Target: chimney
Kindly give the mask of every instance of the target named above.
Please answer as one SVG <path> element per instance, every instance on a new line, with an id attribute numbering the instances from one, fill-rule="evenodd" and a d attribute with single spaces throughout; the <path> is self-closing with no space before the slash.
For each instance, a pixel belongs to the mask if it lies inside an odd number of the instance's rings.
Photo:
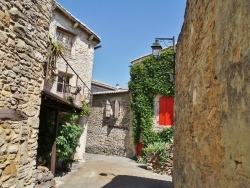
<path id="1" fill-rule="evenodd" d="M 116 90 L 118 90 L 122 88 L 118 85 L 120 84 L 116 84 Z"/>

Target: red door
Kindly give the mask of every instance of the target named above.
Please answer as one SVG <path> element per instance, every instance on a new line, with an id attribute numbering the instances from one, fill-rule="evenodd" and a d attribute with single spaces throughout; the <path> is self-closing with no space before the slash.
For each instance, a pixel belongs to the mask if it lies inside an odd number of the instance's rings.
<path id="1" fill-rule="evenodd" d="M 174 97 L 170 96 L 162 96 L 161 98 L 160 96 L 159 107 L 159 125 L 171 125 L 173 124 L 173 120 L 174 104 Z"/>
<path id="2" fill-rule="evenodd" d="M 137 149 L 136 147 L 137 151 L 137 156 L 142 156 L 142 152 L 141 154 L 142 150 L 142 149 L 144 146 L 142 142 L 139 142 L 137 145 Z"/>

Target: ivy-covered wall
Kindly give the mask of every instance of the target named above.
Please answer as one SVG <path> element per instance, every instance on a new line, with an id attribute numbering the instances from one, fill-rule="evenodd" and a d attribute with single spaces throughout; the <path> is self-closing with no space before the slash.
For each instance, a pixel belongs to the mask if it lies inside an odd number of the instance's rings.
<path id="1" fill-rule="evenodd" d="M 157 94 L 166 95 L 164 96 L 174 95 L 174 83 L 170 79 L 170 75 L 173 74 L 173 62 L 174 54 L 172 48 L 167 48 L 162 51 L 160 58 L 155 58 L 151 55 L 146 56 L 139 62 L 134 63 L 131 67 L 130 73 L 131 79 L 129 83 L 129 88 L 132 97 L 131 101 L 131 105 L 133 112 L 134 117 L 133 122 L 133 126 L 134 140 L 136 144 L 142 140 L 145 146 L 151 143 L 163 140 L 161 139 L 166 139 L 163 141 L 168 141 L 168 136 L 162 136 L 159 134 L 164 134 L 164 132 L 160 133 L 153 131 L 152 127 L 153 123 L 154 107 L 154 98 Z"/>

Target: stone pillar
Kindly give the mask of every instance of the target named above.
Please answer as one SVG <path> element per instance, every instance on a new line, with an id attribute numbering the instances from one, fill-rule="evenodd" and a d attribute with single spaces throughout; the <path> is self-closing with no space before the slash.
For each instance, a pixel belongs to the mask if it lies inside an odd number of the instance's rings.
<path id="1" fill-rule="evenodd" d="M 11 0 L 5 1 L 1 0 L 0 3 L 0 116 L 1 114 L 0 124 L 0 187 L 6 187 L 10 188 L 19 187 L 34 187 L 36 182 L 36 156 L 39 122 L 39 114 L 41 102 L 40 95 L 40 86 L 43 76 L 43 66 L 46 60 L 47 48 L 46 44 L 48 36 L 51 12 L 52 0 L 41 0 L 37 1 L 29 0 L 22 1 L 16 0 Z M 7 111 L 9 114 L 2 114 Z"/>
<path id="2" fill-rule="evenodd" d="M 74 156 L 74 159 L 80 161 L 80 162 L 84 162 L 85 160 L 85 154 L 86 144 L 87 136 L 88 120 L 88 116 L 80 116 L 78 122 L 82 127 L 84 130 L 79 139 L 79 145 L 76 149 L 76 152 Z"/>

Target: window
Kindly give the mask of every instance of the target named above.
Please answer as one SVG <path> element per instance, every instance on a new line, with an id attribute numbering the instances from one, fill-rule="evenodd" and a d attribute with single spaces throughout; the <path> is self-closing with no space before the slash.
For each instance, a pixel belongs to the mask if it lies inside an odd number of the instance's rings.
<path id="1" fill-rule="evenodd" d="M 174 103 L 174 98 L 171 96 L 162 96 L 161 98 L 160 96 L 159 105 L 159 125 L 172 125 L 173 123 L 173 119 Z"/>
<path id="2" fill-rule="evenodd" d="M 115 100 L 111 102 L 108 99 L 106 102 L 105 113 L 105 117 L 111 118 L 110 117 L 114 118 L 118 118 L 120 113 L 120 105 L 118 100 Z"/>
<path id="3" fill-rule="evenodd" d="M 74 35 L 70 33 L 65 30 L 58 28 L 57 29 L 56 34 L 57 40 L 64 48 L 65 55 L 70 55 L 71 53 L 72 44 L 74 36 Z"/>
<path id="4" fill-rule="evenodd" d="M 57 92 L 62 92 L 69 93 L 70 91 L 70 87 L 69 83 L 70 79 L 71 76 L 69 75 L 65 76 L 67 75 L 64 73 L 59 73 L 58 76 L 57 88 Z"/>

